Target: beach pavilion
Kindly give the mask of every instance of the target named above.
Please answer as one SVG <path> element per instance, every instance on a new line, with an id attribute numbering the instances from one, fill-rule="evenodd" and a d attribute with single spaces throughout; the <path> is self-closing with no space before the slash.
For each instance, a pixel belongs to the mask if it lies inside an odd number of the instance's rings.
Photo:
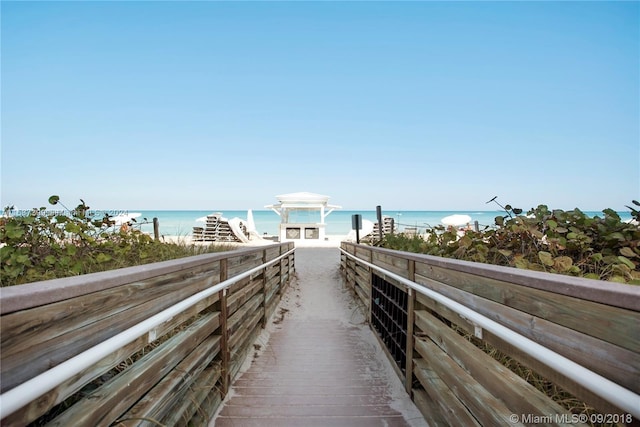
<path id="1" fill-rule="evenodd" d="M 281 219 L 279 230 L 279 242 L 302 240 L 326 240 L 325 220 L 328 215 L 336 209 L 341 209 L 341 206 L 333 205 L 328 204 L 329 196 L 305 192 L 277 195 L 278 204 L 268 205 L 264 208 L 269 208 L 279 215 Z"/>

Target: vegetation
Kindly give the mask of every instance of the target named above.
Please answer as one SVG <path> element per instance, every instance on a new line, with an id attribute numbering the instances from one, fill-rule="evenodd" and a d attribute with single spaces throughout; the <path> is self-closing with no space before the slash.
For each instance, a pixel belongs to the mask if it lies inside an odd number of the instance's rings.
<path id="1" fill-rule="evenodd" d="M 589 217 L 578 209 L 569 211 L 551 210 L 543 204 L 523 214 L 523 210 L 506 205 L 502 207 L 506 214 L 495 217 L 495 224 L 480 230 L 460 230 L 438 226 L 429 228 L 424 236 L 393 234 L 387 235 L 380 244 L 385 248 L 498 265 L 632 284 L 640 284 L 640 210 L 629 206 L 633 222 L 624 222 L 614 210 L 605 209 L 602 216 Z M 459 334 L 548 396 L 573 414 L 588 414 L 589 420 L 598 419 L 591 416 L 598 413 L 595 409 L 520 362 L 454 324 L 450 326 Z M 609 426 L 614 424 L 588 422 L 594 426 Z M 640 202 L 634 200 L 632 204 L 636 207 L 640 206 Z"/>
<path id="2" fill-rule="evenodd" d="M 91 215 L 90 209 L 82 199 L 76 209 L 70 210 L 61 203 L 58 196 L 51 196 L 48 201 L 52 205 L 61 205 L 64 210 L 52 211 L 44 207 L 33 209 L 29 215 L 11 215 L 12 207 L 5 208 L 5 214 L 0 220 L 0 257 L 1 261 L 0 282 L 3 287 L 50 279 L 102 271 L 184 257 L 204 253 L 229 250 L 230 246 L 197 246 L 184 243 L 167 243 L 155 240 L 135 227 L 135 219 L 121 227 L 116 227 L 115 222 L 109 214 L 97 219 Z"/>
<path id="3" fill-rule="evenodd" d="M 631 284 L 640 284 L 640 226 L 640 211 L 628 205 L 635 223 L 623 222 L 617 213 L 610 209 L 603 210 L 603 216 L 589 217 L 577 208 L 571 211 L 551 210 L 543 204 L 523 215 L 522 210 L 506 205 L 504 209 L 506 214 L 495 217 L 495 225 L 481 230 L 467 230 L 461 237 L 456 229 L 445 229 L 442 225 L 428 229 L 425 236 L 406 236 L 402 234 L 388 234 L 380 244 L 385 248 L 533 270 L 542 271 Z M 634 206 L 640 206 L 640 202 L 633 200 Z"/>

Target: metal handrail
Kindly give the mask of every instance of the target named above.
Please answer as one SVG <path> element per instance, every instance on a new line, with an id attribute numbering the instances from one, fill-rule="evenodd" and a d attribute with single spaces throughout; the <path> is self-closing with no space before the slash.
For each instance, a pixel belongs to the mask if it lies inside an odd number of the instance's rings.
<path id="1" fill-rule="evenodd" d="M 557 371 L 561 372 L 567 377 L 590 390 L 595 394 L 619 408 L 628 412 L 636 418 L 640 418 L 640 395 L 633 392 L 555 352 L 520 334 L 482 315 L 459 303 L 428 288 L 359 258 L 340 248 L 340 251 L 348 257 L 379 272 L 438 302 L 465 318 L 511 344 L 528 355 Z"/>
<path id="2" fill-rule="evenodd" d="M 153 329 L 206 298 L 220 291 L 225 290 L 230 286 L 275 263 L 294 252 L 295 248 L 269 261 L 247 271 L 225 280 L 212 287 L 199 292 L 191 296 L 124 331 L 32 378 L 0 395 L 0 417 L 3 419 L 34 400 L 91 366 L 110 354 L 145 334 L 150 333 Z"/>

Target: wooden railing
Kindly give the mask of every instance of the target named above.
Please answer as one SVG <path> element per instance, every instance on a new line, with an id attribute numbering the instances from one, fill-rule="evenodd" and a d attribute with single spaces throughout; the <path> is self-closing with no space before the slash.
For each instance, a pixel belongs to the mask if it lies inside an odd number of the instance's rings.
<path id="1" fill-rule="evenodd" d="M 348 283 L 368 310 L 371 325 L 412 398 L 431 425 L 487 425 L 578 424 L 637 423 L 640 404 L 640 287 L 420 255 L 342 242 L 341 270 Z M 515 360 L 596 409 L 599 413 L 570 413 L 488 354 L 496 351 Z"/>
<path id="2" fill-rule="evenodd" d="M 150 425 L 206 425 L 220 404 L 262 328 L 273 312 L 294 272 L 294 254 L 292 242 L 199 256 L 88 275 L 5 288 L 0 290 L 1 359 L 0 410 L 3 426 L 22 426 L 33 422 L 55 426 Z"/>

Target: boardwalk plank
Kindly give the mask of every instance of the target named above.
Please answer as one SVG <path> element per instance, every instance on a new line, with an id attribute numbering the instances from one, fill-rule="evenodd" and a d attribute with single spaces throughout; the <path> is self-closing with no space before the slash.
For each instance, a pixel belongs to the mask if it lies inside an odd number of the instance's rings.
<path id="1" fill-rule="evenodd" d="M 337 248 L 297 248 L 296 253 L 296 267 L 298 279 L 291 284 L 267 329 L 268 342 L 256 344 L 251 365 L 236 381 L 211 426 L 313 426 L 423 426 L 427 424 L 404 390 L 403 385 L 385 358 L 372 332 L 364 321 L 363 310 L 359 309 L 337 273 L 340 257 Z"/>

